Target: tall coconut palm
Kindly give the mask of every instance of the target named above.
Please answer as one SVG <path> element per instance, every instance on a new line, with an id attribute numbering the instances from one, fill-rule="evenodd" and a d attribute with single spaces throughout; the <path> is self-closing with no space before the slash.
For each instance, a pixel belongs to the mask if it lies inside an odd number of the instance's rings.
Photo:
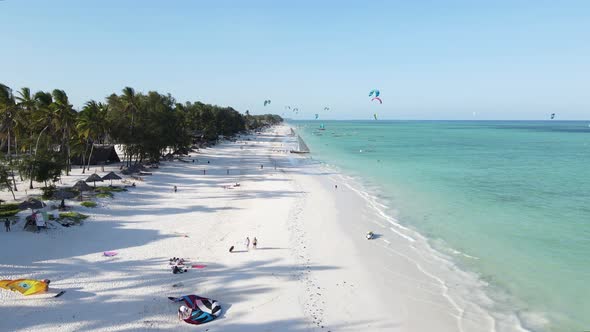
<path id="1" fill-rule="evenodd" d="M 10 171 L 12 175 L 13 190 L 17 191 L 16 182 L 14 179 L 14 173 L 12 167 L 11 138 L 14 133 L 14 129 L 16 125 L 16 116 L 18 109 L 12 90 L 7 85 L 0 84 L 0 133 L 7 138 L 7 152 Z"/>
<path id="2" fill-rule="evenodd" d="M 15 97 L 19 108 L 19 111 L 16 118 L 17 125 L 15 129 L 15 151 L 17 154 L 17 159 L 19 150 L 17 138 L 20 138 L 22 147 L 22 148 L 26 148 L 25 140 L 27 136 L 29 139 L 29 146 L 33 140 L 33 130 L 32 117 L 35 111 L 37 105 L 34 97 L 31 93 L 30 89 L 24 86 Z"/>
<path id="3" fill-rule="evenodd" d="M 69 175 L 71 164 L 70 148 L 71 132 L 75 125 L 76 113 L 73 109 L 73 107 L 69 102 L 67 95 L 64 90 L 55 89 L 52 93 L 53 99 L 54 101 L 51 108 L 55 115 L 54 117 L 56 133 L 59 138 L 61 152 L 65 149 L 67 165 L 66 170 L 66 175 Z"/>
<path id="4" fill-rule="evenodd" d="M 52 94 L 48 92 L 39 91 L 34 94 L 35 105 L 34 112 L 31 116 L 31 126 L 32 130 L 30 147 L 31 155 L 36 157 L 38 150 L 40 139 L 45 132 L 49 132 L 50 137 L 54 127 L 54 121 L 55 115 L 52 110 L 53 100 Z M 29 188 L 33 190 L 33 164 L 31 162 L 29 178 L 30 179 Z M 48 139 L 49 145 L 52 144 Z M 35 135 L 37 139 L 34 139 Z"/>
<path id="5" fill-rule="evenodd" d="M 129 128 L 130 132 L 129 136 L 131 140 L 127 143 L 130 145 L 133 143 L 135 123 L 135 118 L 137 113 L 139 109 L 139 97 L 136 93 L 134 89 L 130 87 L 126 87 L 122 90 L 122 94 L 120 98 L 123 104 L 124 112 L 130 115 L 131 119 Z M 129 157 L 128 164 L 129 166 L 131 163 L 131 159 L 130 146 L 127 146 L 128 153 Z"/>
<path id="6" fill-rule="evenodd" d="M 106 115 L 108 111 L 108 105 L 91 100 L 92 101 L 87 102 L 81 112 L 80 112 L 76 127 L 80 136 L 85 139 L 87 148 L 90 144 L 90 153 L 88 157 L 88 166 L 89 166 L 93 151 L 94 144 L 101 141 L 105 138 L 107 130 L 106 125 Z M 83 174 L 87 166 L 85 164 L 83 168 Z M 85 156 L 84 152 L 83 156 Z"/>

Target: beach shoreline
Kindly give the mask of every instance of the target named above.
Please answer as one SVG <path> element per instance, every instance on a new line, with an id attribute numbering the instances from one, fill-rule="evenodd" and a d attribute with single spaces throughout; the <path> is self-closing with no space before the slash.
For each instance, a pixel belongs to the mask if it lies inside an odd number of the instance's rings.
<path id="1" fill-rule="evenodd" d="M 53 288 L 66 290 L 67 294 L 57 299 L 25 297 L 5 291 L 0 292 L 0 326 L 9 330 L 62 331 L 95 330 L 99 331 L 191 329 L 176 318 L 176 306 L 165 297 L 192 294 L 214 298 L 222 304 L 223 312 L 219 319 L 205 326 L 210 331 L 415 331 L 426 330 L 449 331 L 493 331 L 496 321 L 473 303 L 459 303 L 447 281 L 438 276 L 456 272 L 459 279 L 464 278 L 452 265 L 420 256 L 414 233 L 383 221 L 360 192 L 341 175 L 309 162 L 307 158 L 288 153 L 291 144 L 296 144 L 288 126 L 276 126 L 260 134 L 242 138 L 191 154 L 196 163 L 167 162 L 129 192 L 117 194 L 114 200 L 100 199 L 98 209 L 74 208 L 92 216 L 83 226 L 58 229 L 39 234 L 26 232 L 0 233 L 0 251 L 21 248 L 0 262 L 0 278 L 49 278 Z M 167 260 L 172 257 L 186 257 L 207 267 L 179 275 L 172 275 Z M 245 248 L 245 236 L 259 239 L 258 249 Z M 83 177 L 76 169 L 63 183 L 70 184 Z M 374 230 L 378 238 L 369 241 L 364 237 L 367 230 Z M 102 251 L 117 250 L 117 257 L 104 258 Z M 228 252 L 229 246 L 236 246 L 233 253 Z"/>

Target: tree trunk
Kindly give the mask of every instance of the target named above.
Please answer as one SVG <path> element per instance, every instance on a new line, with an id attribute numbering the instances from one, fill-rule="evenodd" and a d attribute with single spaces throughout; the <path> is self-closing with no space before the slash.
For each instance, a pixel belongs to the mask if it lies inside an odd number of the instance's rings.
<path id="1" fill-rule="evenodd" d="M 93 150 L 94 143 L 92 141 L 92 144 L 90 152 L 88 159 L 88 168 L 87 166 L 88 170 L 90 165 L 91 159 L 91 158 Z"/>
<path id="2" fill-rule="evenodd" d="M 8 149 L 9 163 L 9 167 L 11 174 L 14 188 L 12 188 L 12 186 L 10 186 L 11 190 L 18 191 L 16 184 L 16 182 L 14 176 L 14 171 L 12 165 L 12 156 L 11 151 L 10 130 L 8 130 Z M 16 137 L 15 135 L 15 139 L 16 141 Z M 14 192 L 13 195 L 14 197 Z"/>
<path id="3" fill-rule="evenodd" d="M 85 155 L 88 149 L 88 140 L 87 138 L 85 150 L 82 156 L 83 169 L 82 174 L 85 174 L 86 166 L 86 155 Z"/>
<path id="4" fill-rule="evenodd" d="M 12 194 L 14 200 L 16 200 L 16 198 L 13 189 L 12 191 L 12 186 L 7 180 L 6 185 L 10 190 Z"/>

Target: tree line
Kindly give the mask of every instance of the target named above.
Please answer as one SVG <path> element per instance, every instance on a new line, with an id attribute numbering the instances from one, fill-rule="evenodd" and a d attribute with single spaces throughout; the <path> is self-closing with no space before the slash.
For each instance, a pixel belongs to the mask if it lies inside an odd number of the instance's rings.
<path id="1" fill-rule="evenodd" d="M 3 154 L 0 170 L 0 187 L 17 191 L 15 176 L 29 180 L 29 188 L 33 189 L 33 182 L 57 181 L 63 172 L 69 174 L 73 159 L 81 157 L 84 172 L 91 158 L 95 144 L 123 144 L 126 164 L 158 161 L 163 154 L 170 149 L 187 152 L 196 140 L 215 141 L 220 135 L 229 136 L 248 130 L 254 130 L 282 122 L 282 118 L 277 115 L 250 115 L 247 110 L 245 116 L 230 107 L 224 107 L 196 102 L 179 103 L 171 95 L 150 91 L 146 93 L 136 92 L 132 87 L 125 87 L 120 94 L 113 93 L 102 101 L 90 100 L 78 111 L 70 103 L 66 92 L 59 89 L 33 92 L 26 86 L 15 92 L 5 84 L 0 84 L 0 150 Z"/>

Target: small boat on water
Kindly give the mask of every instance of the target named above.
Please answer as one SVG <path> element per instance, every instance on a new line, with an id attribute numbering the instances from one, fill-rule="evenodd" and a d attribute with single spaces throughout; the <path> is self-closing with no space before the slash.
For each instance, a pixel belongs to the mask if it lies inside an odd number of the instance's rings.
<path id="1" fill-rule="evenodd" d="M 298 149 L 296 150 L 290 150 L 290 153 L 301 154 L 311 153 L 310 152 L 310 151 L 306 144 L 305 143 L 298 134 L 297 138 L 298 140 Z"/>

